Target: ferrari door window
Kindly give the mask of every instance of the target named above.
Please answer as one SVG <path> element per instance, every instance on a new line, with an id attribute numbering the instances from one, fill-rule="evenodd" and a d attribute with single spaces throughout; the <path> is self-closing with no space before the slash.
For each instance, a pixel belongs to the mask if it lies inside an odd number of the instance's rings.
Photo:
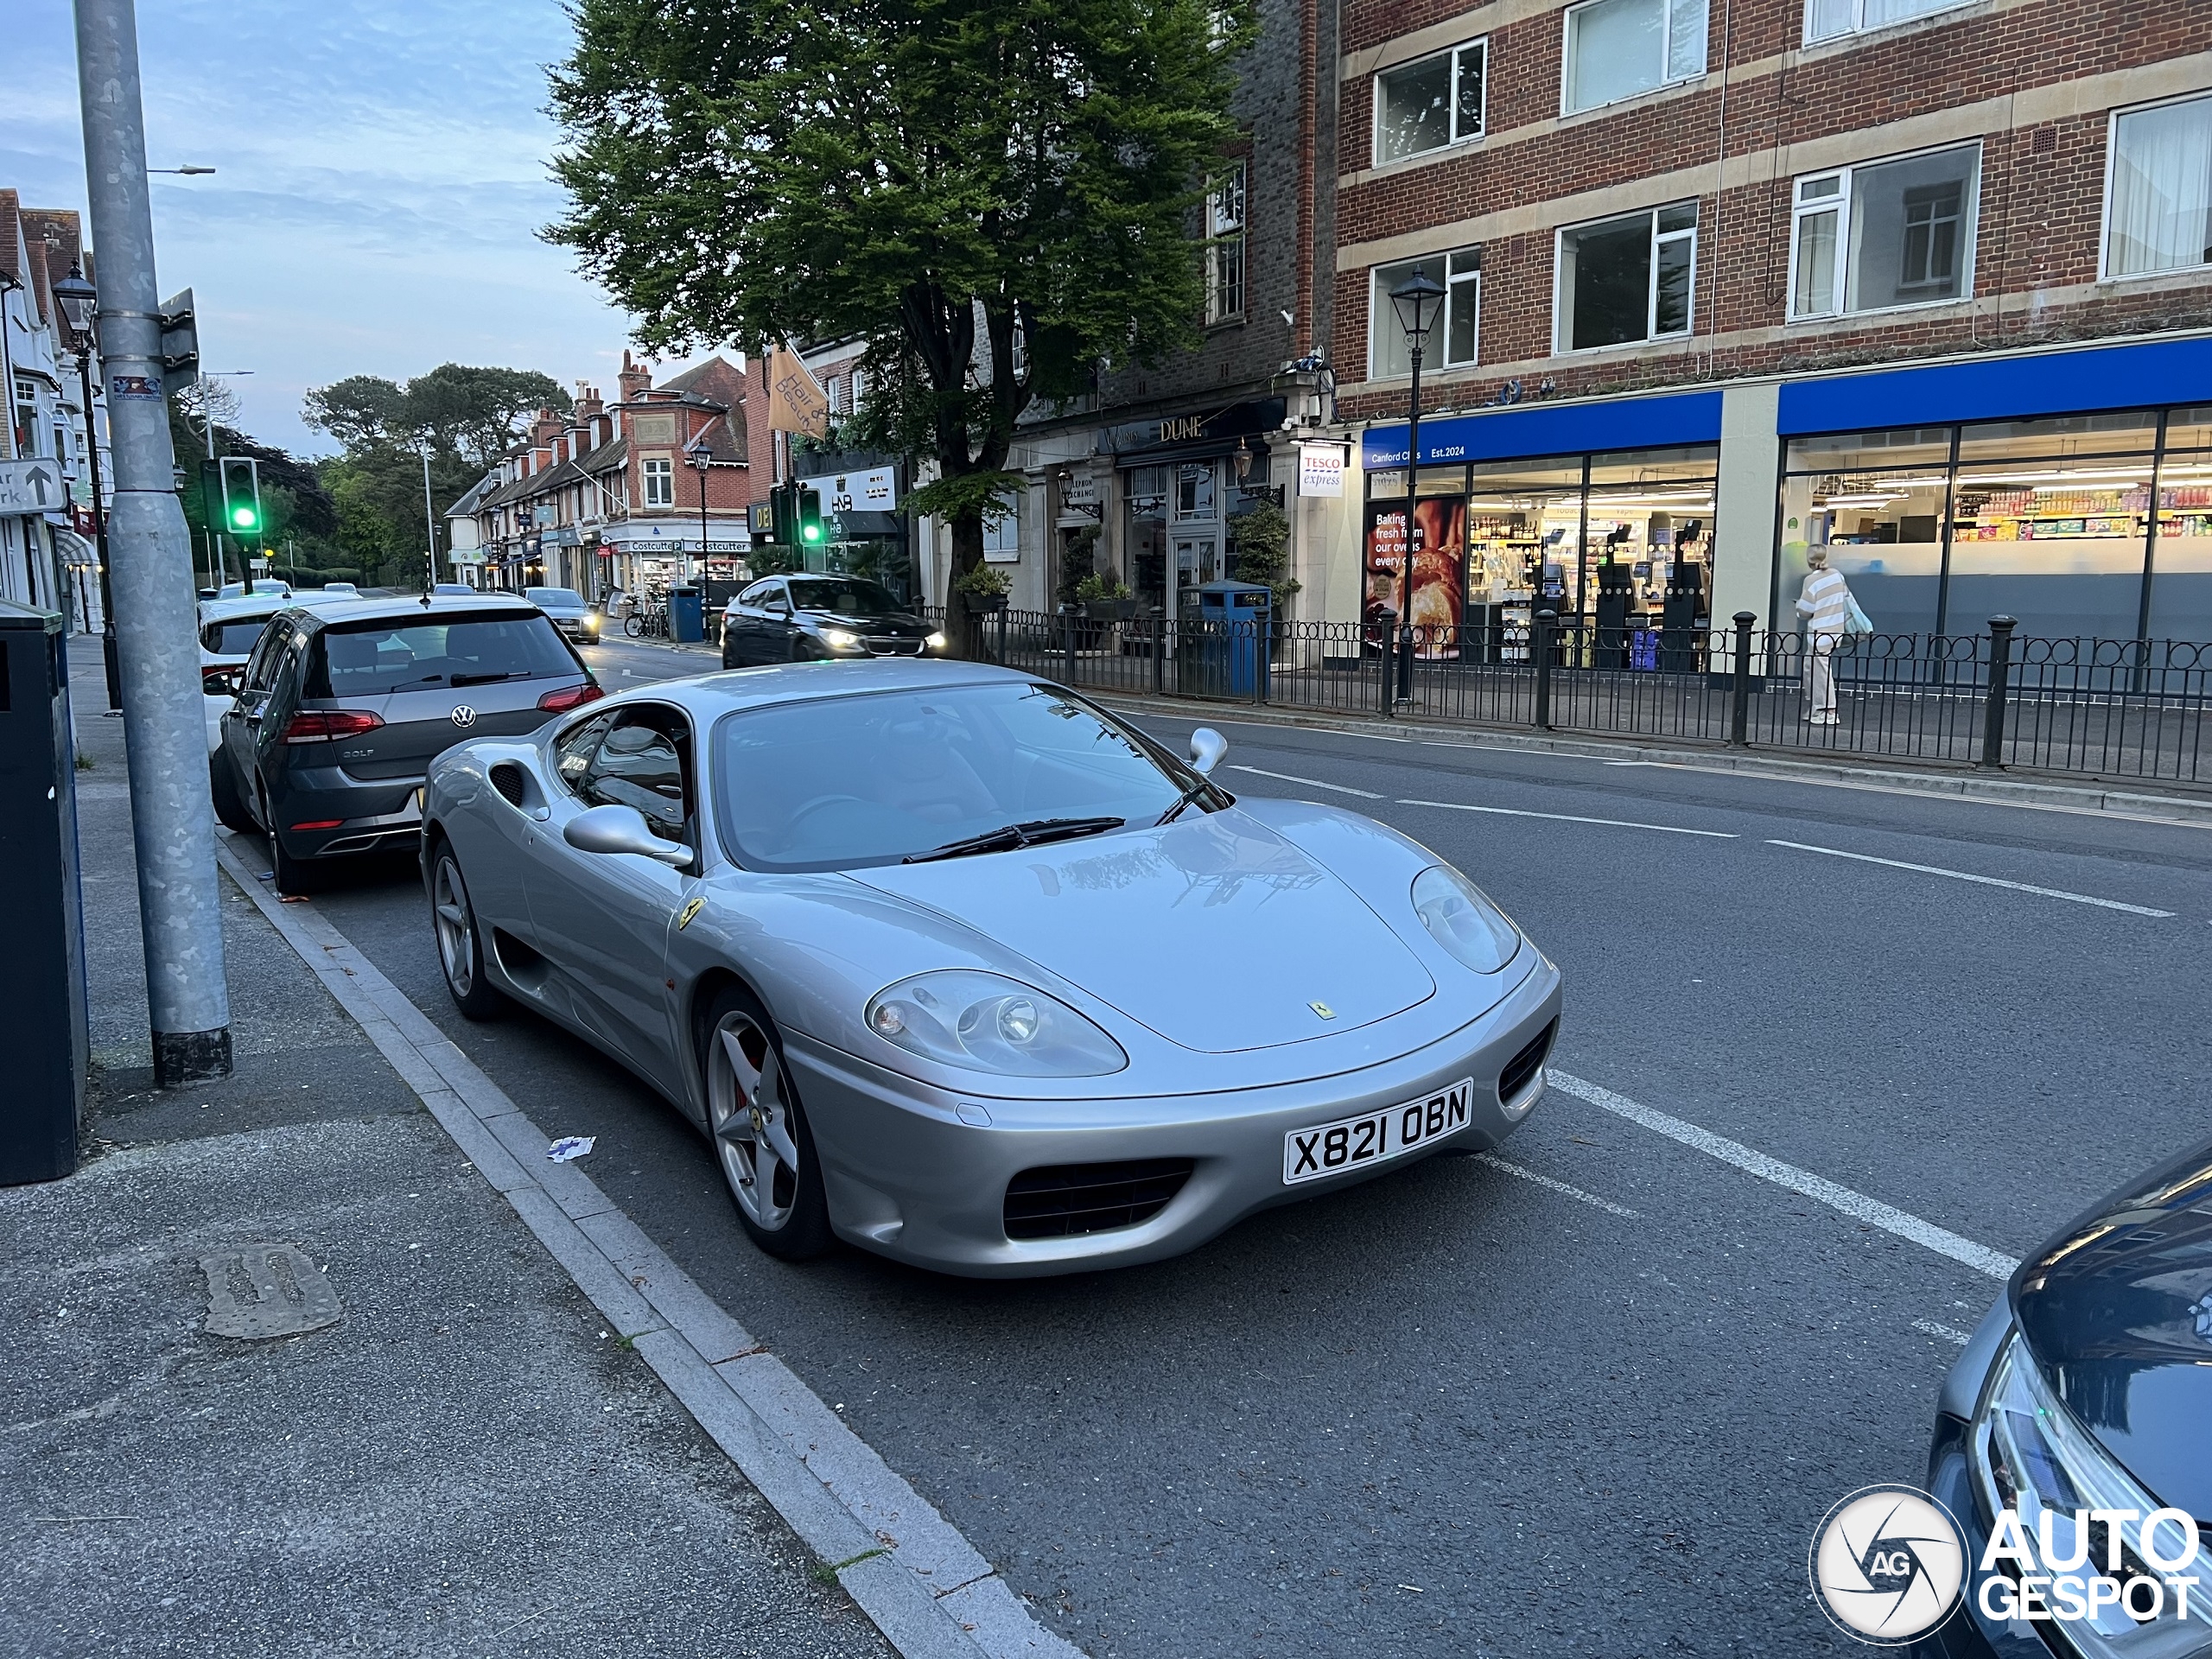
<path id="1" fill-rule="evenodd" d="M 572 792 L 580 794 L 590 765 L 616 715 L 609 712 L 579 723 L 556 740 L 554 747 L 555 770 L 562 783 Z"/>
<path id="2" fill-rule="evenodd" d="M 731 856 L 753 869 L 817 870 L 886 864 L 1015 826 L 1064 825 L 1071 821 L 1154 825 L 1198 779 L 1084 702 L 1046 686 L 998 683 L 825 698 L 728 715 L 715 727 L 712 741 L 718 818 Z"/>
<path id="3" fill-rule="evenodd" d="M 657 835 L 673 841 L 683 838 L 690 813 L 687 763 L 688 731 L 681 717 L 671 710 L 632 707 L 620 711 L 583 766 L 575 792 L 589 805 L 622 804 L 637 809 Z"/>

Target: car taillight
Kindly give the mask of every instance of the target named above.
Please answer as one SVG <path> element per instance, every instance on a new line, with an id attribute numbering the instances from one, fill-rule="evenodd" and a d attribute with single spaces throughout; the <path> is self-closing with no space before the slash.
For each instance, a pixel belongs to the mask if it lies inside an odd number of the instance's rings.
<path id="1" fill-rule="evenodd" d="M 601 698 L 605 695 L 602 688 L 594 681 L 587 681 L 581 684 L 547 692 L 537 700 L 537 706 L 541 710 L 556 713 L 565 712 Z"/>
<path id="2" fill-rule="evenodd" d="M 288 744 L 319 741 L 360 735 L 381 728 L 385 723 L 380 716 L 365 711 L 346 710 L 302 710 L 293 715 L 283 733 L 283 741 Z"/>

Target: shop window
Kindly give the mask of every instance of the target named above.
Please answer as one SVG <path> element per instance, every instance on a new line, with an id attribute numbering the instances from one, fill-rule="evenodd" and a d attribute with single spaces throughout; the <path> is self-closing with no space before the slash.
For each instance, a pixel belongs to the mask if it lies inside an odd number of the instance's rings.
<path id="1" fill-rule="evenodd" d="M 641 467 L 645 505 L 647 508 L 672 506 L 674 503 L 673 461 L 664 458 L 643 460 Z"/>
<path id="2" fill-rule="evenodd" d="M 2114 115 L 2110 143 L 2111 167 L 2106 253 L 2106 276 L 2122 276 L 2212 265 L 2212 96 Z"/>
<path id="3" fill-rule="evenodd" d="M 1567 114 L 1593 108 L 1675 82 L 1696 78 L 1707 72 L 1707 0 L 1589 0 L 1566 11 L 1562 110 Z"/>
<path id="4" fill-rule="evenodd" d="M 1869 32 L 1963 3 L 1963 0 L 1808 0 L 1803 35 L 1808 45 L 1860 32 Z"/>
<path id="5" fill-rule="evenodd" d="M 1215 469 L 1211 462 L 1188 462 L 1176 467 L 1174 517 L 1178 522 L 1208 521 L 1217 518 Z"/>
<path id="6" fill-rule="evenodd" d="M 1561 231 L 1559 234 L 1556 350 L 1569 352 L 1688 334 L 1692 329 L 1697 212 L 1695 203 L 1685 203 Z"/>
<path id="7" fill-rule="evenodd" d="M 1245 308 L 1247 234 L 1247 163 L 1239 160 L 1217 177 L 1206 199 L 1207 275 L 1206 322 L 1213 324 L 1242 320 Z"/>
<path id="8" fill-rule="evenodd" d="M 1980 150 L 1977 144 L 1820 174 L 1796 180 L 1794 198 L 1789 315 L 1800 319 L 1886 309 L 1957 298 L 1970 291 Z"/>
<path id="9" fill-rule="evenodd" d="M 1429 334 L 1423 361 L 1429 366 L 1461 367 L 1474 365 L 1478 361 L 1481 249 L 1470 248 L 1373 270 L 1370 301 L 1370 378 L 1409 375 L 1411 369 L 1410 346 L 1390 298 L 1393 293 L 1419 274 L 1446 289 L 1445 313 Z"/>
<path id="10" fill-rule="evenodd" d="M 1414 63 L 1386 71 L 1376 77 L 1374 158 L 1378 164 L 1427 152 L 1480 137 L 1484 128 L 1487 41 L 1475 41 Z"/>

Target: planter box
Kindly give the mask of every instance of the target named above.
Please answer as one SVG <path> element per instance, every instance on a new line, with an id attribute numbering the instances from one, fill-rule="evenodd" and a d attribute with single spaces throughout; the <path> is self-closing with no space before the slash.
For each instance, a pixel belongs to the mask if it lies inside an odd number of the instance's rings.
<path id="1" fill-rule="evenodd" d="M 1085 617 L 1095 622 L 1112 622 L 1129 620 L 1135 615 L 1136 601 L 1133 597 L 1126 600 L 1104 600 L 1083 601 Z"/>
<path id="2" fill-rule="evenodd" d="M 971 593 L 963 593 L 958 596 L 966 613 L 971 615 L 985 615 L 1002 611 L 1007 608 L 1009 595 L 1003 594 L 985 594 Z"/>

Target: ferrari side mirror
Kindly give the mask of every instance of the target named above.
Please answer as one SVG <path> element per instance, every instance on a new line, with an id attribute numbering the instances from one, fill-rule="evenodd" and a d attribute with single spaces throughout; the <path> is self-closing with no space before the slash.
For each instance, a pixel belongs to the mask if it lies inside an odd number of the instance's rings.
<path id="1" fill-rule="evenodd" d="M 1191 765 L 1201 774 L 1211 774 L 1225 754 L 1229 747 L 1226 739 L 1212 728 L 1200 727 L 1193 732 L 1190 740 L 1189 756 Z"/>
<path id="2" fill-rule="evenodd" d="M 593 854 L 631 854 L 650 858 L 679 869 L 688 868 L 694 860 L 690 848 L 661 839 L 649 829 L 642 814 L 629 805 L 611 804 L 586 810 L 567 823 L 562 834 L 569 846 Z"/>

